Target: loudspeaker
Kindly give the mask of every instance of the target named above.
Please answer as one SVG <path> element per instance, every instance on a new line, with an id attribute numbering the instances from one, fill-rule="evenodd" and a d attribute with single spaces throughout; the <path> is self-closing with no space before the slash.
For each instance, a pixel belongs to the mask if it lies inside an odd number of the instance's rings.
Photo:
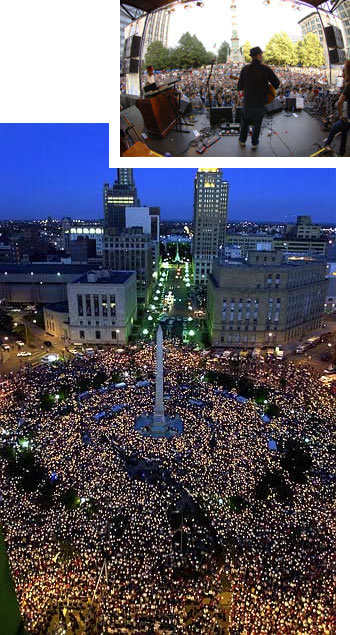
<path id="1" fill-rule="evenodd" d="M 346 60 L 346 58 L 345 51 L 341 49 L 336 48 L 329 51 L 329 56 L 330 64 L 344 64 Z"/>
<path id="2" fill-rule="evenodd" d="M 144 129 L 144 122 L 143 117 L 139 109 L 135 106 L 132 106 L 120 112 L 121 129 L 127 130 L 129 127 L 129 125 L 125 119 L 127 119 L 135 128 L 140 136 Z M 138 138 L 134 131 L 131 128 L 128 133 L 135 143 L 138 139 Z"/>
<path id="3" fill-rule="evenodd" d="M 337 27 L 330 25 L 325 28 L 325 35 L 326 39 L 327 47 L 331 49 L 333 48 L 337 48 L 344 49 L 344 43 L 342 34 L 341 30 Z"/>
<path id="4" fill-rule="evenodd" d="M 286 98 L 285 109 L 289 112 L 294 112 L 296 109 L 296 98 Z"/>
<path id="5" fill-rule="evenodd" d="M 124 58 L 135 57 L 139 57 L 140 53 L 141 41 L 142 37 L 134 35 L 125 40 L 124 51 Z"/>
<path id="6" fill-rule="evenodd" d="M 241 118 L 242 108 L 241 106 L 237 106 L 236 108 L 235 115 L 235 123 L 241 123 Z"/>
<path id="7" fill-rule="evenodd" d="M 123 62 L 123 67 L 122 72 L 125 74 L 129 73 L 136 74 L 137 74 L 139 70 L 139 61 L 138 59 L 128 58 L 130 59 L 125 59 Z"/>
<path id="8" fill-rule="evenodd" d="M 192 109 L 192 105 L 190 101 L 186 96 L 182 96 L 180 100 L 180 111 L 183 115 L 188 114 L 190 113 Z"/>
<path id="9" fill-rule="evenodd" d="M 225 121 L 229 123 L 233 123 L 233 117 L 232 106 L 228 107 L 215 107 L 211 108 L 210 113 L 210 122 L 211 126 L 215 126 Z"/>
<path id="10" fill-rule="evenodd" d="M 282 111 L 283 107 L 283 106 L 280 100 L 276 98 L 271 102 L 272 103 L 266 105 L 266 109 L 268 113 L 274 113 Z"/>

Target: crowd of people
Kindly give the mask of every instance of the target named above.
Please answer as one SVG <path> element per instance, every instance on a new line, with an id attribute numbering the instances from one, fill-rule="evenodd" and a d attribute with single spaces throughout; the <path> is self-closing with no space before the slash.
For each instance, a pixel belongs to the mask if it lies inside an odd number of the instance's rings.
<path id="1" fill-rule="evenodd" d="M 210 106 L 210 102 L 213 107 L 220 106 L 229 106 L 236 107 L 242 105 L 242 95 L 236 88 L 239 75 L 243 64 L 228 63 L 215 65 L 209 83 L 209 96 L 207 85 L 210 67 L 205 67 L 188 71 L 184 70 L 180 71 L 176 70 L 158 73 L 154 76 L 159 84 L 181 77 L 180 82 L 176 85 L 181 94 L 190 100 L 194 111 L 201 111 Z M 328 82 L 326 68 L 279 67 L 273 66 L 271 67 L 282 82 L 276 96 L 283 102 L 287 97 L 303 97 L 305 103 L 311 103 L 316 99 L 326 94 Z M 121 76 L 121 93 L 126 94 L 126 84 L 125 77 Z"/>
<path id="2" fill-rule="evenodd" d="M 71 633 L 140 633 L 145 632 L 208 633 L 224 622 L 232 635 L 335 634 L 334 609 L 334 398 L 311 368 L 281 361 L 244 360 L 237 362 L 165 341 L 164 384 L 166 415 L 179 415 L 184 423 L 184 434 L 170 440 L 145 437 L 135 430 L 136 418 L 152 411 L 154 403 L 155 357 L 153 344 L 97 353 L 89 359 L 75 360 L 53 367 L 24 368 L 4 381 L 0 398 L 0 446 L 13 445 L 18 456 L 22 450 L 18 440 L 27 439 L 37 461 L 55 483 L 52 504 L 43 506 L 40 490 L 27 492 L 9 471 L 7 459 L 1 459 L 0 515 L 18 600 L 27 631 L 35 635 L 69 625 Z M 267 470 L 279 471 L 284 448 L 291 437 L 306 446 L 313 462 L 304 483 L 290 482 L 293 498 L 282 501 L 273 489 L 266 498 L 257 497 L 256 486 Z M 223 390 L 219 380 L 206 381 L 209 370 L 235 377 L 244 376 L 265 387 L 270 401 L 280 410 L 278 416 L 262 419 L 266 405 L 249 399 L 241 403 L 234 399 L 234 392 Z M 181 490 L 201 508 L 201 518 L 182 513 L 180 549 L 174 542 L 174 529 L 169 521 L 169 510 L 181 509 Z M 133 478 L 126 465 L 128 459 L 155 462 L 165 479 Z M 47 412 L 42 406 L 42 392 L 56 395 L 63 383 L 70 391 Z M 80 393 L 81 379 L 92 379 L 103 372 L 104 386 Z M 78 491 L 78 504 L 71 510 L 61 501 L 69 487 Z M 227 503 L 233 499 L 245 502 L 237 510 Z M 269 440 L 275 440 L 278 449 L 270 449 Z M 138 388 L 139 377 L 148 380 Z"/>

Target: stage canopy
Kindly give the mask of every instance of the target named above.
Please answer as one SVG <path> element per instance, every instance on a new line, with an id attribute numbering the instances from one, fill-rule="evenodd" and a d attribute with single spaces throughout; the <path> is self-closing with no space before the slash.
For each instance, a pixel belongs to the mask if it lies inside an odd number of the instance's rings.
<path id="1" fill-rule="evenodd" d="M 308 6 L 315 9 L 319 8 L 329 13 L 334 12 L 342 3 L 343 5 L 344 0 L 282 0 L 289 3 L 296 5 L 303 5 Z"/>
<path id="2" fill-rule="evenodd" d="M 197 4 L 196 0 L 126 0 L 125 2 L 121 0 L 121 6 L 127 6 L 140 10 L 145 13 L 149 13 L 176 4 L 183 5 L 191 3 Z M 294 0 L 294 4 L 309 6 L 316 9 L 319 8 L 323 9 L 328 12 L 334 12 L 345 0 Z M 285 1 L 293 4 L 293 0 L 283 0 Z M 198 2 L 199 6 L 203 2 Z M 249 0 L 244 1 L 249 2 Z"/>
<path id="3" fill-rule="evenodd" d="M 194 2 L 194 0 L 186 0 L 178 2 L 174 0 L 127 0 L 124 2 L 120 2 L 121 6 L 125 5 L 137 9 L 139 9 L 145 13 L 150 13 L 161 8 L 165 8 L 170 5 L 179 4 L 187 4 L 190 2 Z"/>

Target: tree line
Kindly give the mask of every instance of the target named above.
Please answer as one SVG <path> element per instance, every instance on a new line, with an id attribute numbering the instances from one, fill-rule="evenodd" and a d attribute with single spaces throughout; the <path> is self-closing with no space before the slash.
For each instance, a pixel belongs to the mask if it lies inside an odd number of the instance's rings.
<path id="1" fill-rule="evenodd" d="M 215 57 L 217 63 L 222 64 L 226 63 L 230 53 L 230 45 L 225 41 L 221 44 L 216 55 L 212 52 L 208 51 L 196 36 L 187 32 L 180 38 L 178 46 L 174 48 L 166 48 L 161 41 L 156 41 L 150 44 L 146 52 L 144 68 L 151 65 L 157 70 L 166 70 L 178 68 L 184 69 L 189 68 L 197 68 L 208 65 Z M 286 33 L 282 32 L 273 36 L 266 46 L 264 53 L 264 61 L 269 64 L 282 66 L 286 65 L 308 67 L 319 67 L 325 64 L 323 49 L 316 35 L 310 32 L 295 44 Z M 251 61 L 249 54 L 252 45 L 248 40 L 242 47 L 242 55 L 247 62 Z"/>

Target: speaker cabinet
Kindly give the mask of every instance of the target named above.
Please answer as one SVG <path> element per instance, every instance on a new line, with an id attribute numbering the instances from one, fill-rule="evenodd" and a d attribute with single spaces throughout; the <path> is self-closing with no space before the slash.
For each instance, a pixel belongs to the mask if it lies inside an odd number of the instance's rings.
<path id="1" fill-rule="evenodd" d="M 344 64 L 346 60 L 345 50 L 335 48 L 335 49 L 330 50 L 329 53 L 330 64 Z"/>
<path id="2" fill-rule="evenodd" d="M 139 36 L 133 35 L 125 40 L 124 51 L 124 58 L 135 57 L 140 57 L 141 37 Z"/>
<path id="3" fill-rule="evenodd" d="M 341 30 L 337 27 L 330 25 L 325 28 L 325 32 L 326 42 L 329 49 L 337 48 L 344 49 L 344 43 L 342 34 Z"/>
<path id="4" fill-rule="evenodd" d="M 130 59 L 125 59 L 123 63 L 123 67 L 122 72 L 125 74 L 134 74 L 138 73 L 139 69 L 139 61 L 138 59 L 128 58 Z"/>
<path id="5" fill-rule="evenodd" d="M 180 100 L 180 111 L 183 115 L 188 114 L 192 111 L 192 105 L 190 101 L 187 97 L 183 96 Z"/>
<path id="6" fill-rule="evenodd" d="M 272 103 L 266 105 L 266 109 L 268 113 L 274 113 L 281 112 L 283 108 L 283 106 L 280 100 L 276 98 L 271 102 Z"/>
<path id="7" fill-rule="evenodd" d="M 220 124 L 223 122 L 233 123 L 233 113 L 231 105 L 230 107 L 215 107 L 211 108 L 210 113 L 210 122 L 211 126 L 215 126 Z"/>

